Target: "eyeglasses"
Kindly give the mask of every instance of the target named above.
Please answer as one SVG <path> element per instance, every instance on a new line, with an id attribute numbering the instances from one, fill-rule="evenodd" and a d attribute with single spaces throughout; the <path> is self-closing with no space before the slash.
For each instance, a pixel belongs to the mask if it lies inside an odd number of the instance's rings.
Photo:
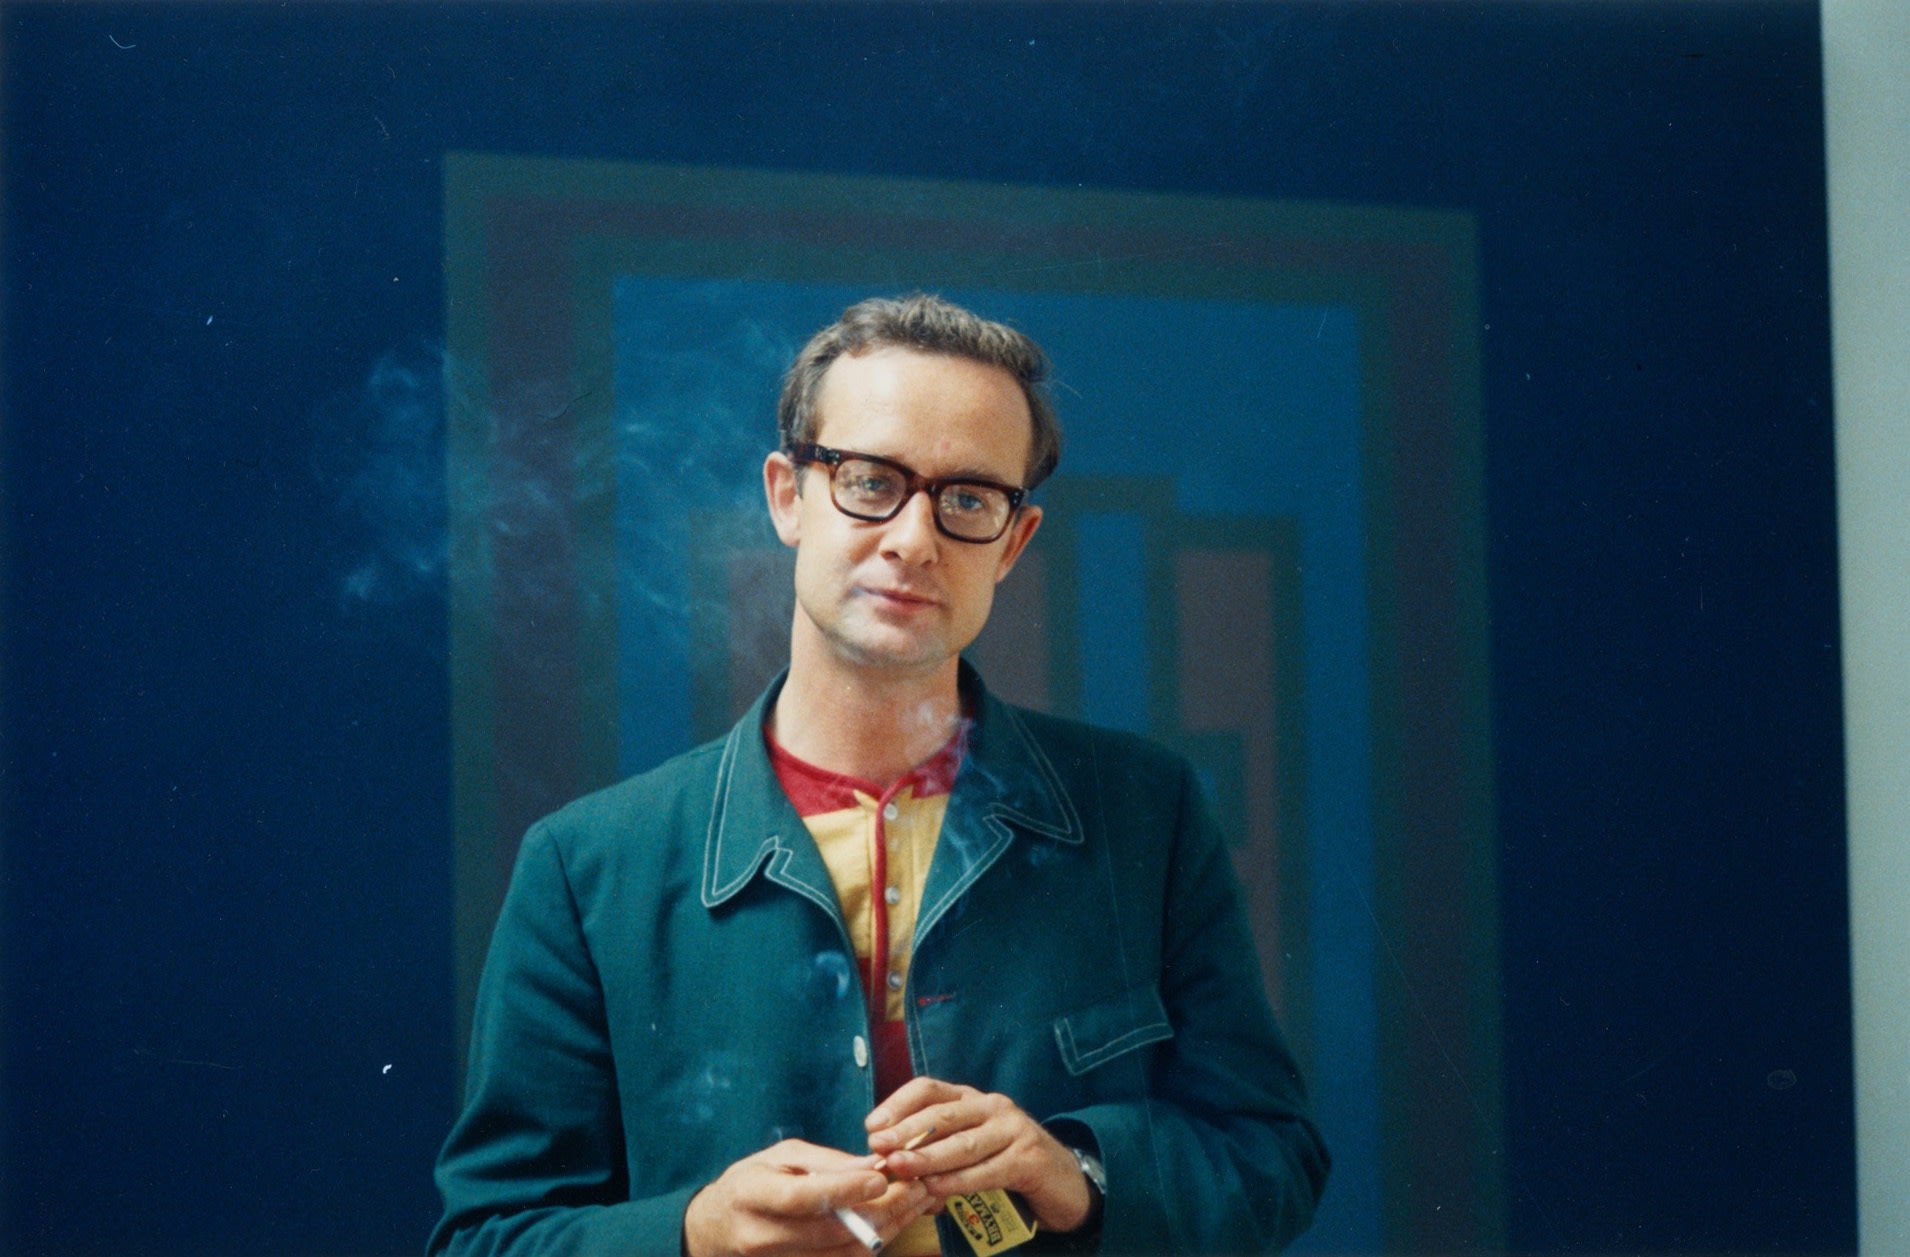
<path id="1" fill-rule="evenodd" d="M 1003 534 L 1026 495 L 1026 490 L 986 480 L 959 477 L 938 479 L 925 478 L 899 462 L 873 455 L 834 449 L 811 443 L 792 443 L 784 451 L 796 464 L 815 463 L 831 467 L 830 488 L 833 505 L 845 515 L 872 523 L 893 519 L 917 492 L 928 493 L 937 530 L 953 540 L 979 544 L 993 542 Z"/>

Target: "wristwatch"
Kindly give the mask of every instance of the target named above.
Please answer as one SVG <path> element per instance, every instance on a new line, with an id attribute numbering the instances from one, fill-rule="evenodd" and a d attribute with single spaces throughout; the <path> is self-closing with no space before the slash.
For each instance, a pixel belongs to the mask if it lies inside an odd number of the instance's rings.
<path id="1" fill-rule="evenodd" d="M 1103 1214 L 1107 1191 L 1107 1182 L 1105 1169 L 1097 1156 L 1078 1147 L 1069 1146 L 1068 1150 L 1074 1157 L 1089 1188 L 1090 1200 L 1088 1212 L 1081 1225 L 1077 1230 L 1083 1233 L 1091 1233 L 1099 1229 Z"/>

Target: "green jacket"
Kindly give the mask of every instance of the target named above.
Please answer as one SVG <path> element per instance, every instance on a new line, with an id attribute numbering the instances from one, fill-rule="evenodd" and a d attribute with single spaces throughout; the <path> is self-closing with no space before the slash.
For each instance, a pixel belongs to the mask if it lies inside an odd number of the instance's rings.
<path id="1" fill-rule="evenodd" d="M 429 1252 L 676 1254 L 689 1198 L 731 1163 L 787 1136 L 861 1153 L 874 1090 L 867 1018 L 851 947 L 827 870 L 771 769 L 760 730 L 777 682 L 727 737 L 561 809 L 525 836 L 478 991 L 466 1103 L 436 1167 L 446 1207 Z M 1305 1109 L 1302 1083 L 1269 1009 L 1228 855 L 1187 764 L 1147 741 L 1014 708 L 989 696 L 965 667 L 976 720 L 925 884 L 909 973 L 907 1027 L 915 1072 L 1008 1095 L 1039 1120 L 1096 1144 L 1109 1181 L 1100 1245 L 1108 1253 L 1249 1252 L 1279 1249 L 1308 1225 L 1327 1173 L 1328 1155 Z M 967 1254 L 961 1239 L 944 1229 L 944 1251 Z"/>

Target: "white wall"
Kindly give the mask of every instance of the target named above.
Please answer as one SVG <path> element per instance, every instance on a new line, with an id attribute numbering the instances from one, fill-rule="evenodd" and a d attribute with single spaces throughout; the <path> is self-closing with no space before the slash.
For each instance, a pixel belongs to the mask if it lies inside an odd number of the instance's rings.
<path id="1" fill-rule="evenodd" d="M 1910 4 L 1903 0 L 1825 0 L 1822 12 L 1828 152 L 1837 456 L 1847 746 L 1861 1252 L 1874 1255 L 1910 1253 L 1910 818 Z"/>

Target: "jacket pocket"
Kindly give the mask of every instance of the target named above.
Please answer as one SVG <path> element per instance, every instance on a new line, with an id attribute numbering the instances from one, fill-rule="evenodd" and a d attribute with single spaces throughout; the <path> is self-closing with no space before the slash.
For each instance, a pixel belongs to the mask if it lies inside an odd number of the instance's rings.
<path id="1" fill-rule="evenodd" d="M 1110 998 L 1071 1012 L 1055 1020 L 1053 1030 L 1064 1062 L 1070 1074 L 1078 1077 L 1123 1054 L 1172 1037 L 1174 1032 L 1156 985 L 1150 982 L 1130 989 Z"/>

